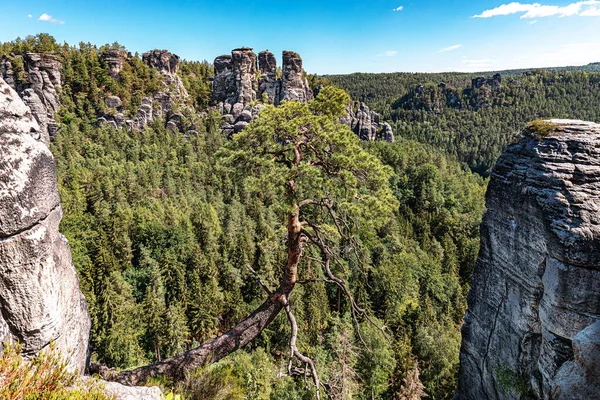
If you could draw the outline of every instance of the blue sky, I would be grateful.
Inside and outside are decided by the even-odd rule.
[[[388,72],[399,71],[421,72],[498,70],[511,68],[577,65],[600,61],[600,0],[566,1],[515,2],[499,0],[422,0],[418,1],[388,0],[355,1],[299,0],[294,1],[250,0],[191,1],[123,0],[86,1],[64,0],[1,0],[0,42],[41,32],[51,33],[59,42],[66,41],[72,45],[84,41],[100,45],[117,41],[133,52],[142,52],[155,48],[166,48],[186,59],[210,61],[236,47],[247,46],[259,51],[268,48],[279,57],[283,49],[294,50],[301,54],[307,71],[313,73]]]

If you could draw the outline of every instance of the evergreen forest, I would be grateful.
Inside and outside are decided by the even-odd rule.
[[[97,126],[97,115],[109,112],[103,98],[115,94],[131,112],[162,87],[162,75],[142,62],[140,54],[131,55],[117,80],[111,78],[100,54],[107,49],[124,49],[117,43],[103,46],[59,44],[47,34],[0,44],[0,56],[8,57],[19,72],[18,56],[30,52],[54,53],[61,61],[63,76],[59,129],[50,147],[57,162],[59,188],[64,212],[61,231],[68,239],[92,319],[92,362],[123,370],[170,358],[224,333],[257,309],[280,283],[288,257],[288,215],[301,195],[313,199],[328,199],[304,214],[315,251],[306,250],[297,267],[298,283],[288,298],[297,326],[297,350],[313,360],[326,399],[410,399],[425,393],[432,399],[450,399],[455,392],[462,323],[469,286],[479,248],[479,226],[483,212],[487,178],[498,156],[528,121],[543,117],[578,118],[600,122],[600,72],[596,68],[502,72],[502,84],[473,87],[474,74],[359,74],[310,78],[311,86],[326,86],[310,104],[285,103],[277,108],[269,106],[246,130],[229,138],[221,133],[221,114],[211,109],[211,63],[182,60],[178,74],[190,96],[179,107],[194,135],[166,129],[164,119],[157,118],[143,130]],[[293,374],[288,367],[291,330],[287,312],[280,312],[250,344],[217,362],[201,366],[179,383],[168,379],[152,381],[187,399],[313,399],[316,393],[306,365]],[[337,120],[350,98],[364,102],[393,125],[396,143],[363,142]],[[276,147],[286,150],[296,140],[314,140],[314,156],[306,156],[304,164],[296,164]],[[295,136],[304,129],[309,132],[301,139]],[[331,254],[331,266],[321,257]]]

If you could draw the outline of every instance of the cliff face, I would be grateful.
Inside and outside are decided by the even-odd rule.
[[[597,372],[600,368],[600,328],[597,323],[600,315],[600,125],[581,121],[553,120],[549,132],[526,131],[521,139],[502,155],[492,173],[486,200],[487,210],[481,226],[481,248],[468,301],[469,308],[463,328],[459,390],[463,399],[516,399],[520,398],[553,399],[595,398],[578,396],[576,391],[563,389],[575,385],[590,393],[600,393],[600,381]]]
[[[162,75],[164,87],[151,97],[144,97],[134,116],[127,118],[120,98],[116,96],[107,96],[104,101],[107,107],[111,108],[113,112],[99,115],[97,121],[98,125],[106,124],[116,128],[125,127],[142,130],[157,117],[164,117],[168,128],[176,130],[181,129],[181,114],[173,113],[173,105],[178,104],[183,104],[189,96],[178,74],[180,57],[165,50],[156,49],[142,54],[142,61],[150,67],[156,70]],[[116,80],[120,80],[120,73],[123,69],[125,64],[131,59],[131,55],[122,50],[109,49],[103,52],[101,57],[106,66],[109,75]]]
[[[353,132],[357,134],[361,140],[366,141],[383,140],[389,142],[394,142],[395,140],[392,128],[389,124],[382,121],[379,114],[371,110],[363,102],[355,102],[347,107],[347,115],[341,118],[340,122],[349,126]]]
[[[71,257],[69,245],[58,229],[62,214],[56,179],[56,171],[53,157],[46,145],[38,140],[41,129],[29,110],[10,86],[0,79],[0,309],[0,340],[18,340],[22,343],[24,355],[31,355],[45,348],[52,340],[65,355],[71,352],[70,367],[82,373],[86,366],[90,323],[86,302],[79,288],[79,282]]]
[[[0,61],[1,75],[5,82],[21,95],[22,100],[30,109],[40,127],[40,137],[47,145],[56,132],[58,127],[53,115],[61,108],[58,93],[61,86],[61,75],[62,65],[58,58],[50,54],[26,53],[24,57],[17,56],[17,63],[22,65],[23,70],[19,77],[13,66],[12,61],[5,57]]]

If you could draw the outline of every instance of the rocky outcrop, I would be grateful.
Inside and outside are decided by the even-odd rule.
[[[259,54],[257,67],[257,57],[251,48],[240,48],[232,51],[231,56],[225,55],[217,57],[214,62],[215,74],[213,82],[213,101],[220,110],[225,109],[226,113],[230,112],[229,108],[238,103],[245,107],[255,100],[262,99],[265,94],[269,103],[277,105],[283,100],[292,100],[307,102],[314,97],[306,79],[303,75],[302,59],[297,53],[290,51],[283,51],[282,77],[278,80],[276,60],[272,52],[264,51]]]
[[[361,140],[367,141],[382,140],[390,142],[394,142],[394,135],[391,126],[387,123],[381,121],[380,115],[370,109],[363,102],[354,102],[347,107],[347,116],[341,118],[340,122],[347,125],[358,135]]]
[[[240,48],[232,51],[232,67],[236,88],[236,92],[237,96],[236,103],[240,103],[246,105],[257,99],[258,84],[257,79],[257,58],[255,53],[249,48]]]
[[[498,89],[502,83],[502,79],[501,74],[497,73],[491,78],[479,77],[472,79],[472,89],[479,89],[483,88],[487,86],[493,89]]]
[[[270,104],[275,104],[280,99],[281,83],[277,78],[277,63],[274,54],[268,51],[263,51],[259,53],[258,61],[259,59],[259,68],[261,76],[259,84],[259,92],[261,100],[264,98]]]
[[[129,57],[127,52],[123,50],[119,49],[110,49],[105,51],[101,54],[101,58],[107,67],[108,73],[115,80],[119,78],[119,75],[123,68],[125,63]]]
[[[268,51],[261,51],[258,56],[258,70],[256,54],[249,48],[241,48],[232,51],[232,55],[225,55],[217,57],[214,62],[215,76],[213,80],[213,100],[217,109],[223,116],[222,130],[225,134],[230,135],[241,131],[253,120],[257,118],[260,111],[265,107],[261,104],[253,104],[257,100],[266,104],[279,105],[281,101],[291,101],[308,102],[315,97],[304,75],[302,60],[298,54],[292,51],[283,51],[282,78],[277,78],[277,64],[274,54]],[[347,125],[363,140],[379,140],[394,141],[394,134],[390,124],[380,121],[380,115],[372,111],[363,103],[354,103],[348,106],[348,115],[340,120]]]
[[[31,112],[11,87],[0,78],[0,353],[4,342],[20,341],[24,356],[31,356],[48,348],[51,341],[68,361],[70,370],[81,374],[85,371],[88,361],[88,343],[91,324],[86,302],[80,290],[78,277],[72,262],[70,248],[66,239],[59,231],[59,225],[63,214],[57,185],[56,168],[53,156],[48,148],[40,139],[40,127]],[[131,400],[135,399],[158,400],[163,398],[159,388],[129,387],[110,382],[98,382],[105,391],[119,400]],[[83,377],[82,382],[90,382],[89,378]]]
[[[106,125],[115,128],[126,127],[130,129],[142,130],[156,118],[165,118],[167,127],[172,130],[184,130],[181,121],[181,114],[173,112],[174,106],[184,104],[188,94],[178,74],[180,57],[166,50],[153,50],[142,54],[142,61],[162,75],[165,88],[157,92],[151,97],[144,97],[134,116],[126,117],[127,110],[123,109],[121,99],[117,96],[107,96],[103,101],[109,110],[98,116],[97,125]],[[110,74],[113,78],[118,79],[119,73],[123,68],[124,64],[131,57],[121,50],[109,50],[103,53],[103,59],[106,64]],[[170,121],[173,117],[177,121]]]
[[[162,50],[154,49],[156,50],[149,51],[143,54],[142,57],[143,62],[165,75],[174,75],[178,72],[179,66],[179,56],[173,54],[166,50]]]
[[[71,259],[70,249],[66,240],[59,232],[59,225],[62,215],[56,179],[56,170],[53,157],[46,145],[36,139],[41,129],[15,91],[0,79],[0,309],[0,341],[17,340],[23,345],[23,354],[32,355],[45,348],[53,341],[58,349],[69,356],[69,367],[82,373],[87,363],[90,321],[85,300],[79,288],[79,281]]]
[[[53,115],[60,109],[60,104],[58,92],[61,86],[61,75],[62,65],[58,58],[52,54],[34,53],[27,53],[23,56],[15,56],[11,58],[4,56],[0,65],[2,69],[2,77],[13,89],[19,93],[23,101],[30,109],[32,114],[40,126],[41,139],[48,145],[51,136],[55,134],[58,127]],[[19,77],[15,64],[21,69]]]
[[[282,73],[280,101],[289,100],[293,100],[301,102],[307,102],[313,99],[313,94],[306,79],[303,74],[303,66],[301,57],[296,53],[292,51],[283,51]]]
[[[214,76],[212,85],[213,93],[213,102],[221,104],[221,109],[224,103],[231,105],[237,102],[237,97],[235,80],[233,72],[232,55],[223,55],[218,57],[214,61]]]
[[[138,121],[133,121],[142,129],[149,122],[153,119],[152,111],[156,111],[154,117],[160,117],[165,118],[168,126],[171,119],[173,111],[174,104],[183,104],[188,97],[188,93],[181,79],[177,74],[179,67],[180,57],[165,50],[153,50],[143,54],[142,59],[148,66],[157,70],[162,74],[164,82],[164,89],[155,93],[152,99],[145,98],[142,105],[138,111]]]
[[[554,400],[567,400],[592,399],[600,397],[600,320],[578,334],[573,340],[574,359],[566,362],[563,364],[554,378],[550,397]]]
[[[460,359],[459,390],[463,399],[513,399],[524,398],[545,399],[598,398],[598,392],[589,392],[592,384],[598,385],[597,372],[600,368],[598,353],[598,323],[600,310],[600,125],[581,121],[551,120],[550,123],[534,124],[500,158],[492,173],[487,192],[487,209],[481,227],[481,247],[468,300],[469,308],[465,318]],[[592,397],[572,395],[586,392],[597,394]],[[581,384],[577,392],[566,393]],[[558,397],[550,396],[552,389]]]

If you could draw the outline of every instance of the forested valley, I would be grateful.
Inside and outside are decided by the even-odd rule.
[[[404,399],[422,393],[433,399],[450,399],[455,392],[462,324],[470,282],[479,248],[479,226],[484,210],[485,180],[500,153],[527,121],[545,117],[571,117],[600,122],[600,73],[579,70],[503,72],[501,84],[472,87],[473,74],[360,74],[308,78],[313,87],[335,85],[381,114],[394,128],[396,143],[362,142],[336,120],[350,98],[340,89],[329,87],[308,104],[269,107],[244,131],[231,138],[221,132],[221,115],[211,108],[211,63],[182,60],[178,74],[189,96],[177,106],[188,129],[174,132],[158,117],[141,130],[98,125],[98,115],[114,112],[103,100],[109,95],[118,96],[131,113],[161,88],[163,77],[136,54],[128,58],[118,79],[112,79],[100,54],[107,49],[125,50],[118,43],[103,46],[59,44],[44,34],[0,44],[0,55],[9,60],[20,79],[27,79],[17,57],[28,52],[52,53],[62,61],[63,84],[60,93],[59,128],[50,147],[57,163],[59,186],[64,216],[60,230],[68,239],[92,320],[91,344],[92,362],[118,369],[130,369],[180,354],[226,332],[258,308],[267,296],[264,289],[277,288],[288,258],[287,229],[290,198],[300,193],[335,199],[306,214],[316,222],[308,231],[316,244],[327,241],[335,260],[330,269],[344,284],[335,284],[318,255],[307,251],[298,266],[298,283],[289,299],[298,327],[297,349],[313,360],[325,393],[332,399]],[[188,399],[312,399],[316,393],[305,364],[303,373],[289,374],[291,324],[283,311],[249,345],[215,363],[199,367],[180,382],[156,379],[152,381]],[[250,156],[258,148],[292,143],[273,139],[279,127],[294,137],[300,126],[314,129],[317,146],[321,137],[341,153],[326,151],[339,168],[333,175],[319,159],[286,169],[291,160],[274,161],[282,154]],[[340,227],[332,211],[345,215],[347,225]],[[297,180],[290,192],[289,174]]]
[[[517,132],[521,131],[528,122],[542,118],[562,118],[600,121],[600,108],[597,100],[600,95],[600,64],[594,63],[585,66],[548,69],[521,70],[478,73],[441,73],[437,74],[407,73],[332,75],[324,78],[348,91],[353,98],[364,102],[391,123],[397,136],[425,143],[454,157],[482,176],[487,176],[499,156]],[[501,80],[493,82],[494,74],[499,74]]]

